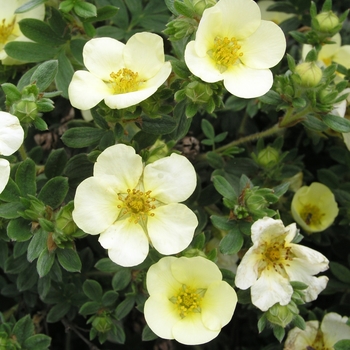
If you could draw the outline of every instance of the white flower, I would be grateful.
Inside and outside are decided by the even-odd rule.
[[[199,24],[195,40],[188,43],[185,52],[185,61],[191,72],[206,82],[213,83],[223,80],[225,88],[232,94],[244,98],[251,98],[263,95],[271,88],[273,81],[273,76],[269,68],[275,66],[283,57],[286,46],[285,36],[279,26],[272,22],[261,20],[260,10],[257,4],[251,0],[221,0],[211,8],[205,10]]]
[[[99,241],[108,252],[110,259],[123,266],[134,266],[143,262],[149,252],[149,242],[161,253],[167,255],[177,253],[187,248],[193,237],[194,231],[198,223],[196,216],[186,205],[178,203],[187,199],[192,193],[196,186],[196,173],[191,163],[183,156],[176,154],[171,155],[144,166],[141,158],[132,147],[122,144],[118,144],[108,148],[101,153],[94,166],[94,176],[86,179],[78,186],[74,201],[73,219],[79,227],[87,233],[94,235],[100,234]]]
[[[2,64],[13,64],[24,63],[19,61],[11,59],[4,50],[4,46],[9,42],[14,41],[29,41],[21,32],[18,23],[21,19],[28,18],[43,20],[45,15],[45,6],[46,5],[42,4],[29,11],[19,14],[15,14],[15,10],[24,4],[28,2],[28,0],[0,0],[0,6],[1,10],[0,15],[0,59],[2,62]]]
[[[328,278],[324,276],[318,277],[313,277],[320,272],[328,269],[328,261],[326,257],[314,250],[298,244],[291,243],[298,231],[294,223],[286,227],[283,224],[281,220],[276,220],[266,217],[257,221],[252,225],[251,232],[251,237],[253,245],[244,256],[238,267],[235,282],[237,287],[244,290],[251,287],[251,293],[252,303],[262,311],[266,311],[274,304],[279,303],[283,306],[288,304],[291,300],[293,289],[289,282],[294,281],[298,281],[307,284],[308,288],[304,290],[304,299],[308,302],[316,299],[318,295],[326,286]]]
[[[295,14],[281,12],[275,11],[268,11],[267,9],[272,5],[276,4],[276,1],[268,0],[262,0],[257,2],[261,12],[261,17],[263,20],[272,21],[278,25],[287,19],[288,19],[295,16]]]
[[[160,337],[167,339],[174,339],[181,343],[188,345],[195,345],[208,342],[215,338],[220,332],[222,327],[226,325],[231,319],[237,303],[237,297],[233,288],[227,283],[222,280],[222,275],[218,267],[211,261],[202,257],[186,258],[165,257],[150,267],[146,279],[147,287],[150,297],[145,301],[144,312],[146,321],[151,330]]]
[[[285,342],[284,350],[316,349],[334,349],[334,346],[339,340],[350,339],[350,327],[345,323],[348,321],[348,317],[343,317],[336,313],[332,312],[325,315],[321,324],[315,320],[306,322],[306,328],[303,330],[297,327],[289,331],[287,338]]]
[[[88,71],[78,71],[74,73],[73,77],[68,89],[69,97],[72,105],[79,109],[85,110],[90,109],[103,100],[107,106],[113,109],[120,109],[129,107],[137,104],[154,94],[157,90],[166,80],[171,72],[171,66],[170,62],[165,62],[163,44],[163,39],[158,35],[144,32],[133,35],[126,44],[114,39],[108,37],[92,39],[85,44],[83,51],[83,55],[84,63]]]
[[[19,149],[23,142],[24,132],[17,117],[12,115],[9,113],[0,111],[0,155],[8,156],[11,155]],[[10,166],[9,162],[5,159],[0,158],[0,193],[3,191],[7,184],[9,178],[10,172]]]

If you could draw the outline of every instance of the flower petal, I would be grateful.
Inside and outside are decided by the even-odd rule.
[[[174,325],[182,321],[174,305],[165,295],[160,294],[156,294],[150,296],[146,301],[144,307],[144,313],[145,319],[148,325],[155,334],[162,338],[167,339],[174,339],[173,331]]]
[[[171,264],[178,259],[174,257],[165,257],[160,259],[157,263],[152,265],[149,269],[147,273],[146,283],[148,292],[151,296],[155,294],[165,295],[168,299],[177,294],[182,285],[182,284],[173,277],[171,269]]]
[[[173,329],[173,335],[175,339],[179,342],[186,345],[196,345],[206,343],[210,341],[215,338],[219,334],[220,330],[216,330],[214,331],[207,328],[202,322],[200,313],[192,313],[192,314],[182,319],[178,322],[174,324]]]
[[[135,189],[142,174],[143,169],[142,160],[133,147],[122,144],[118,144],[109,147],[100,154],[94,166],[94,176],[99,178],[101,180],[113,185],[118,191],[124,192],[128,189]]]
[[[266,269],[261,272],[261,276],[257,281],[251,288],[251,295],[252,303],[262,311],[267,311],[273,304],[279,303],[282,305],[287,305],[291,300],[293,289],[290,284],[288,279],[283,277],[272,269],[268,270]]]
[[[125,66],[135,72],[138,72],[141,79],[148,80],[157,74],[164,64],[164,46],[162,37],[156,34],[145,32],[135,34],[127,41],[123,54]]]
[[[245,290],[252,286],[257,280],[259,276],[259,270],[258,270],[260,259],[261,261],[260,254],[256,254],[254,251],[257,247],[253,246],[246,252],[237,268],[237,271],[235,279],[235,284],[239,289]]]
[[[270,21],[261,21],[260,27],[250,36],[240,42],[243,55],[240,59],[247,67],[258,69],[266,69],[275,66],[283,57],[286,47],[286,41],[284,33],[278,25]]]
[[[252,225],[251,230],[251,238],[254,243],[263,240],[269,241],[285,233],[285,228],[281,220],[276,220],[272,218],[268,217],[263,218],[258,220]]]
[[[237,297],[236,293],[232,287],[227,283],[223,281],[217,281],[210,284],[201,303],[201,311],[203,324],[209,329],[213,331],[220,331],[222,327],[226,325],[231,319],[233,315],[237,302]]]
[[[223,73],[224,79],[224,85],[227,90],[232,94],[238,97],[245,98],[253,98],[261,96],[268,92],[271,87],[273,83],[273,77],[272,72],[268,69],[264,69],[258,70],[247,67],[242,64],[238,64],[228,69]]]
[[[319,321],[308,321],[304,330],[299,329],[301,328],[296,327],[289,331],[287,338],[285,342],[284,350],[295,350],[306,349],[310,346],[311,347],[314,343],[317,336],[319,325]]]
[[[143,179],[145,190],[152,190],[152,197],[154,197],[158,200],[164,203],[168,203],[181,202],[187,199],[194,191],[197,183],[196,173],[193,166],[186,157],[173,153],[168,157],[162,158],[150,164],[145,167]]]
[[[108,254],[111,260],[120,265],[126,267],[135,266],[143,262],[148,255],[149,247],[149,243],[146,234],[140,225],[126,219],[124,220],[118,220],[106,230],[100,234],[99,241],[104,248],[108,250]]]
[[[343,317],[336,313],[332,312],[325,315],[322,321],[321,326],[321,331],[323,332],[323,336],[325,344],[325,348],[332,349],[335,344],[339,341],[345,339],[350,339],[350,326],[346,324],[348,317]]]
[[[193,237],[195,229],[198,224],[197,218],[195,214],[183,204],[172,204],[161,206],[152,211],[155,215],[148,217],[147,228],[149,237],[154,247],[162,254],[168,255],[171,254],[175,254],[187,248]]]
[[[345,46],[341,46],[340,48],[334,56],[333,59],[333,61],[337,63],[342,65],[348,69],[350,68],[350,45],[343,45]]]
[[[108,188],[105,183],[94,177],[91,177],[84,180],[78,187],[75,195],[74,202],[73,218],[78,227],[90,234],[99,234],[110,226],[117,219],[120,209],[117,207],[120,202],[117,195],[112,188]]]
[[[120,69],[125,67],[125,64],[123,60],[123,52],[126,45],[113,38],[104,37],[102,38],[97,38],[89,40],[85,45],[83,49],[83,55],[84,63],[86,67],[92,74],[101,79],[105,81],[111,80],[110,75],[112,72],[117,73]]]
[[[109,88],[101,79],[86,71],[76,71],[74,74],[72,79],[68,88],[68,93],[70,101],[73,107],[84,110],[90,109],[98,104],[102,100],[107,96],[111,94],[111,90]]]
[[[207,288],[213,283],[222,280],[222,275],[219,269],[216,264],[209,260],[205,258],[197,256],[192,258],[182,257],[172,262],[171,267],[171,271],[174,278],[182,284],[189,285],[193,288],[197,289],[200,288]]]
[[[17,117],[9,113],[0,111],[0,154],[7,156],[12,154],[19,149],[23,142],[24,136],[24,132]]]
[[[5,159],[0,159],[0,193],[3,191],[7,184],[9,179],[10,173],[10,163]]]

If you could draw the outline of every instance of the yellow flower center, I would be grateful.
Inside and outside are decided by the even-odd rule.
[[[121,68],[117,73],[113,72],[110,74],[111,80],[110,79],[111,87],[112,89],[114,94],[119,94],[137,91],[144,82],[144,81],[140,80],[138,76],[138,72],[134,72],[131,70],[127,68]]]
[[[332,57],[326,57],[328,58],[323,58],[322,60],[326,66],[332,65],[331,64],[333,60]]]
[[[7,21],[4,19],[3,18],[0,27],[0,43],[5,44],[8,40],[12,33],[16,22],[15,18],[14,18],[11,23],[7,24],[5,22]]]
[[[201,313],[201,306],[200,308],[201,301],[206,291],[205,289],[196,289],[183,285],[180,289],[178,295],[174,296],[169,299],[175,305],[178,313],[182,319],[192,313]]]
[[[274,238],[268,242],[264,242],[259,248],[261,255],[261,262],[259,268],[259,272],[265,269],[269,270],[271,268],[286,278],[287,275],[285,271],[285,266],[289,266],[288,262],[293,260],[294,255],[291,251],[291,247],[286,246],[285,240],[285,236],[283,235],[280,237]]]
[[[128,189],[126,194],[119,194],[118,197],[123,203],[122,205],[118,205],[118,208],[122,208],[121,213],[122,216],[126,215],[130,215],[130,222],[138,223],[141,219],[143,221],[149,216],[154,216],[154,213],[151,213],[151,210],[155,209],[156,207],[154,203],[156,199],[150,196],[151,191],[143,192],[139,190],[133,189],[134,190]]]
[[[214,44],[212,49],[207,52],[209,56],[213,59],[217,67],[221,73],[231,66],[235,64],[238,59],[243,56],[243,52],[239,52],[241,45],[239,45],[237,40],[233,37],[230,39],[226,37],[222,38],[217,36],[214,40]]]
[[[306,204],[303,208],[300,213],[300,215],[304,222],[309,226],[316,226],[321,224],[321,221],[322,217],[326,214],[321,212],[320,208],[314,205]]]
[[[334,348],[331,348],[325,347],[324,339],[323,336],[323,332],[319,329],[317,333],[316,337],[314,341],[311,345],[307,347],[307,350],[330,350]]]

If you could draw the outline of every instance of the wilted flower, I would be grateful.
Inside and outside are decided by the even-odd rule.
[[[179,258],[171,257],[166,257],[150,267],[146,279],[147,287],[150,297],[146,300],[144,310],[145,318],[152,331],[160,337],[167,339],[174,339],[183,344],[194,345],[208,342],[215,338],[220,332],[222,327],[226,325],[232,318],[237,302],[237,297],[233,288],[227,283],[222,280],[222,275],[216,264],[205,258],[199,256],[191,258],[183,257]]]
[[[321,183],[315,182],[308,186],[302,186],[294,195],[291,206],[292,215],[294,219],[305,231],[310,233],[323,231],[329,227],[334,221],[339,212],[337,203],[335,200],[334,195],[328,187]]]
[[[325,315],[320,326],[320,322],[315,320],[306,322],[306,328],[303,330],[297,327],[289,331],[287,338],[285,342],[284,350],[316,349],[334,349],[334,346],[339,340],[350,339],[350,327],[347,325],[348,317],[343,317],[336,313],[332,312]]]
[[[9,113],[0,111],[0,155],[8,156],[11,155],[19,149],[23,142],[24,132],[17,117]],[[9,178],[10,172],[10,163],[5,159],[0,159],[0,193],[2,192],[7,184]]]
[[[279,303],[283,306],[289,304],[293,293],[293,289],[290,283],[292,281],[298,281],[307,284],[308,288],[304,290],[304,299],[308,302],[316,299],[318,295],[326,286],[328,278],[324,276],[318,277],[314,277],[315,274],[328,269],[328,261],[326,257],[314,250],[304,246],[292,243],[293,239],[298,232],[295,223],[285,227],[281,220],[277,220],[267,217],[256,221],[252,226],[251,231],[251,237],[253,245],[243,257],[238,267],[235,282],[237,287],[244,290],[251,287],[251,293],[252,303],[262,311],[266,311],[274,304]]]
[[[9,42],[16,41],[28,41],[29,39],[24,36],[20,30],[18,23],[21,19],[28,18],[43,20],[45,15],[45,6],[46,5],[42,4],[26,12],[22,13],[15,14],[15,10],[24,4],[28,2],[27,0],[0,0],[0,6],[1,10],[0,19],[0,59],[3,64],[18,64],[19,61],[11,59],[4,50],[4,46]]]
[[[88,71],[78,71],[74,73],[68,92],[71,103],[74,107],[84,110],[90,109],[103,100],[107,106],[113,109],[120,109],[129,107],[137,104],[154,94],[157,90],[166,80],[170,74],[171,70],[170,62],[165,62],[162,38],[156,34],[141,32],[133,35],[126,44],[114,39],[106,37],[92,39],[85,44],[83,51],[83,55],[84,63]]]
[[[196,173],[191,163],[183,156],[176,154],[158,160],[145,166],[140,156],[136,154],[134,148],[122,144],[118,144],[108,148],[101,153],[94,166],[94,175],[86,179],[78,186],[74,201],[73,219],[79,227],[87,233],[94,235],[100,234],[99,241],[108,252],[110,259],[123,266],[133,266],[142,263],[149,252],[149,242],[161,253],[166,255],[178,253],[187,247],[191,241],[198,222],[196,216],[186,205],[178,203],[187,199],[192,193],[196,186]]]
[[[285,37],[281,29],[274,22],[261,20],[259,6],[252,0],[221,0],[211,8],[205,10],[199,24],[195,40],[188,43],[185,52],[185,61],[191,72],[206,82],[213,83],[223,80],[225,88],[234,95],[245,98],[251,98],[261,96],[269,90],[273,82],[273,76],[269,68],[274,66],[282,59],[286,45]]]
[[[296,15],[294,14],[275,11],[269,11],[267,10],[270,6],[275,4],[276,2],[277,1],[267,0],[263,0],[257,2],[261,12],[261,18],[264,20],[268,21],[272,21],[278,25],[287,19],[291,18],[292,17]]]

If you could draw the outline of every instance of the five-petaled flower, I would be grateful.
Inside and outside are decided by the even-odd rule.
[[[19,149],[23,142],[24,132],[17,117],[9,113],[0,111],[0,155],[8,156],[11,155]],[[10,173],[10,164],[8,160],[0,158],[0,194],[7,185]]]
[[[70,102],[73,106],[82,110],[90,109],[103,100],[110,109],[123,109],[137,104],[154,94],[157,90],[166,80],[171,72],[171,63],[165,61],[162,37],[156,34],[144,32],[134,34],[125,44],[117,40],[106,37],[92,39],[86,43],[83,49],[83,60],[88,71],[75,71],[68,90]]]
[[[150,296],[145,303],[144,312],[146,321],[151,330],[160,337],[167,339],[174,339],[181,343],[188,345],[194,345],[208,342],[216,337],[224,326],[231,320],[237,303],[237,297],[233,288],[226,282],[222,280],[222,275],[216,264],[203,257],[195,257],[191,258],[183,257],[178,258],[172,257],[165,257],[150,267],[146,278],[147,288]]]
[[[175,254],[187,248],[193,237],[194,231],[198,223],[196,216],[186,205],[179,203],[187,199],[192,193],[196,186],[196,173],[191,163],[183,156],[174,153],[166,157],[144,166],[142,159],[130,145],[118,144],[108,148],[102,152],[95,163],[93,176],[86,179],[78,186],[74,201],[73,219],[79,227],[87,233],[94,235],[100,234],[99,241],[104,248],[108,250],[109,257],[114,262],[123,266],[134,266],[143,262],[149,252],[149,242],[161,253],[165,255]]]
[[[24,36],[20,30],[18,23],[21,19],[28,18],[43,20],[45,15],[45,6],[46,5],[42,4],[26,12],[22,13],[15,14],[15,10],[24,4],[28,2],[27,0],[0,0],[0,6],[1,10],[0,17],[0,61],[4,64],[14,64],[23,63],[16,60],[11,59],[4,50],[4,46],[9,42],[14,41],[28,41],[29,39]]]
[[[315,182],[308,186],[303,186],[294,194],[291,205],[291,211],[294,219],[307,233],[319,232],[323,231],[329,227],[333,223],[339,212],[338,206],[333,193],[328,187],[321,183]]]
[[[195,40],[188,43],[185,52],[185,62],[192,73],[208,83],[223,81],[225,88],[233,95],[244,98],[253,98],[263,95],[271,88],[273,81],[273,75],[269,68],[275,66],[283,57],[286,46],[285,36],[279,26],[272,22],[262,20],[258,5],[253,0],[221,0],[211,8],[205,10],[199,24]]]
[[[251,293],[252,303],[262,311],[266,311],[275,304],[287,305],[291,300],[293,289],[290,283],[292,281],[296,281],[303,282],[309,286],[304,291],[304,300],[308,302],[316,299],[318,295],[326,286],[328,279],[326,276],[316,277],[314,275],[329,268],[327,258],[313,249],[291,242],[298,232],[295,222],[285,227],[281,220],[277,220],[267,217],[258,220],[252,225],[251,232],[251,237],[253,245],[246,253],[243,257],[238,267],[235,282],[237,287],[244,290],[251,287]]]
[[[341,340],[350,339],[350,327],[347,323],[348,317],[343,317],[336,313],[332,312],[325,315],[321,323],[316,320],[306,322],[306,326],[304,330],[297,327],[289,331],[287,338],[285,342],[284,350],[317,349],[334,349],[334,345]]]

